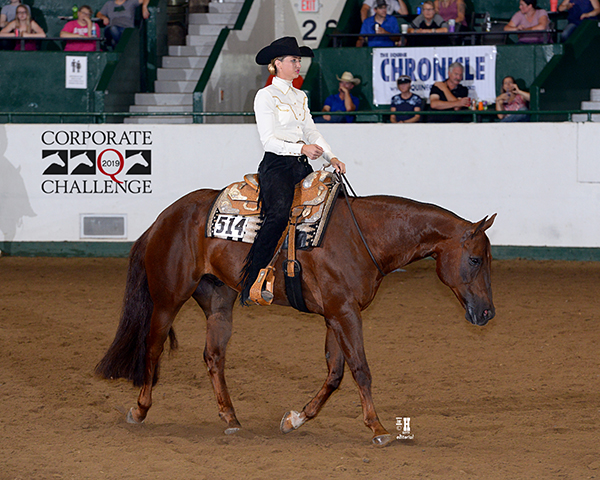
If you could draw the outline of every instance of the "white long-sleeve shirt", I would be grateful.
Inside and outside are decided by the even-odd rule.
[[[285,156],[296,155],[301,156],[302,143],[319,145],[324,151],[322,157],[329,162],[334,156],[329,145],[318,131],[308,108],[308,100],[305,93],[293,87],[291,81],[287,81],[274,76],[272,84],[259,90],[255,96],[254,105],[255,116],[259,134],[265,151]]]

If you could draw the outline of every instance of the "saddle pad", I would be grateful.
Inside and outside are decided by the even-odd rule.
[[[247,174],[245,181],[233,183],[221,191],[215,200],[211,208],[207,219],[206,236],[228,240],[252,243],[262,224],[262,220],[257,202],[258,197],[254,183],[255,177]],[[320,245],[331,210],[336,200],[340,185],[332,181],[328,183],[330,172],[318,171],[312,173],[297,186],[295,198],[302,199],[305,203],[301,205],[302,209],[302,214],[297,226],[296,247],[300,249],[315,247]],[[311,188],[319,193],[307,199],[305,192]],[[291,208],[301,208],[297,205]]]

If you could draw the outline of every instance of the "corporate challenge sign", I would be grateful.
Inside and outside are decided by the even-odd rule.
[[[392,97],[398,93],[396,81],[400,75],[409,75],[412,80],[412,91],[424,99],[428,99],[430,90],[435,82],[442,81],[447,78],[448,68],[453,62],[460,62],[464,67],[464,78],[462,84],[469,89],[469,97],[476,99],[489,102],[495,101],[496,95],[496,46],[480,46],[462,47],[423,47],[401,48],[373,48],[373,101],[375,105],[389,105]]]

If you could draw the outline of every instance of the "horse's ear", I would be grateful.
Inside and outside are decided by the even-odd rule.
[[[493,223],[497,214],[495,212],[488,220],[487,216],[478,223],[470,236],[473,237],[480,231],[484,232],[485,231],[492,226]]]

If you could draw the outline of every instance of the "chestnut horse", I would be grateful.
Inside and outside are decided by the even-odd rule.
[[[303,296],[309,310],[324,317],[326,325],[325,356],[328,368],[326,380],[317,394],[300,412],[289,412],[284,415],[280,426],[283,433],[288,433],[315,417],[342,380],[344,365],[348,364],[359,390],[365,425],[373,431],[373,444],[384,445],[393,438],[377,418],[371,391],[371,376],[364,349],[361,313],[373,300],[384,275],[425,257],[434,257],[439,279],[453,291],[466,311],[467,320],[482,327],[495,315],[490,280],[491,252],[489,240],[484,232],[492,225],[495,215],[473,224],[438,206],[390,196],[350,197],[348,203],[338,198],[320,248],[296,252],[303,269]],[[225,433],[233,433],[241,428],[229,394],[224,375],[226,348],[232,332],[232,309],[238,295],[241,269],[249,248],[247,244],[206,237],[205,231],[209,209],[219,192],[212,190],[198,190],[183,197],[163,211],[147,231],[135,242],[131,252],[123,310],[115,339],[95,371],[104,378],[126,378],[141,388],[136,408],[130,410],[126,420],[132,423],[144,422],[152,402],[152,387],[157,383],[159,362],[167,337],[174,349],[176,341],[172,325],[179,310],[191,296],[206,314],[207,327],[204,357],[216,396],[220,417],[228,424]],[[278,268],[274,286],[275,304],[288,305],[282,270]],[[351,216],[353,212],[364,237],[364,242]],[[276,265],[280,265],[287,253],[284,248]]]

